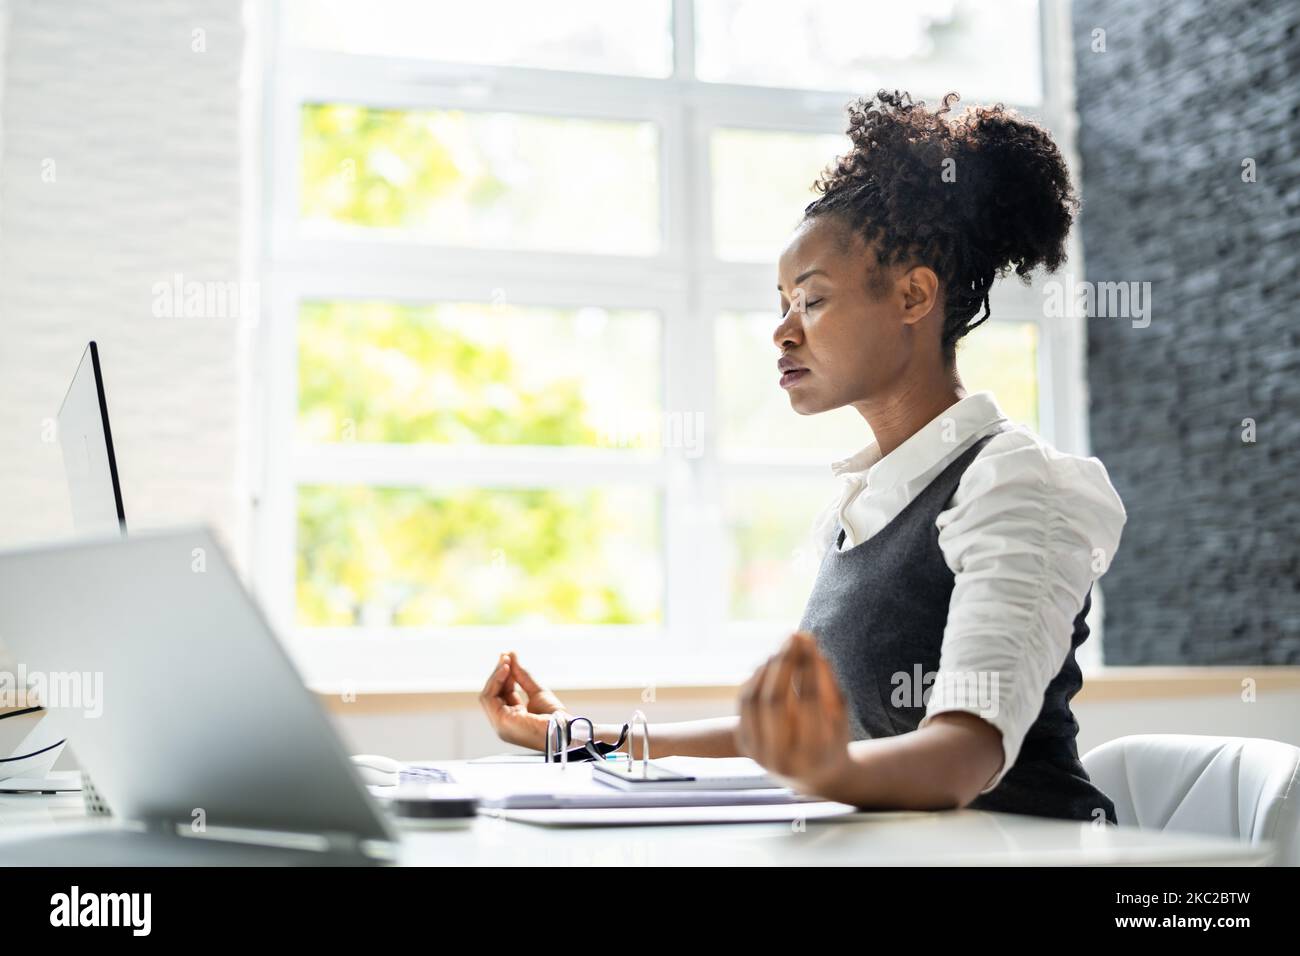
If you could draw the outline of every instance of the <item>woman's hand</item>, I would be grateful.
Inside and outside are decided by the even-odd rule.
[[[557,696],[537,683],[518,661],[513,651],[500,656],[480,695],[480,703],[499,738],[508,743],[544,751],[549,714],[559,713],[567,718],[568,714]]]
[[[799,631],[744,684],[740,698],[740,721],[737,733],[738,748],[798,791],[828,797],[842,783],[850,768],[848,723],[842,697],[830,666],[818,650],[812,635]]]

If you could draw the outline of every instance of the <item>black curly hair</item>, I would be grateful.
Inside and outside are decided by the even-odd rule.
[[[874,97],[863,97],[848,107],[851,151],[837,158],[813,185],[821,195],[805,208],[805,217],[834,216],[875,248],[880,266],[903,263],[928,265],[938,275],[946,297],[941,343],[946,362],[954,360],[957,340],[989,318],[989,292],[995,279],[1014,270],[1024,281],[1039,264],[1054,272],[1066,258],[1065,241],[1079,205],[1062,155],[1047,130],[1001,105],[967,108],[958,116],[949,115],[959,96],[950,92],[934,110],[904,92],[879,90]],[[955,172],[955,181],[945,181],[945,168]]]

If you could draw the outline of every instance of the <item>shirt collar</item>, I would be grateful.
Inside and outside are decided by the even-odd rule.
[[[854,455],[831,464],[832,474],[837,475],[865,472],[866,483],[875,491],[884,490],[921,475],[953,452],[1006,418],[990,391],[971,393],[943,411],[883,458],[876,442],[872,442]]]

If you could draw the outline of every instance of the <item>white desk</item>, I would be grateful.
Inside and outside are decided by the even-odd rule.
[[[1264,865],[1271,861],[1271,850],[1222,839],[964,810],[935,813],[863,813],[831,822],[810,820],[802,830],[785,823],[556,829],[481,816],[461,829],[422,829],[401,825],[400,862],[405,865],[514,865],[543,866],[628,865],[887,865]],[[79,793],[58,795],[0,794],[0,863],[5,862],[5,841],[42,833],[60,833],[87,822]],[[48,862],[74,866],[87,861],[62,859]]]

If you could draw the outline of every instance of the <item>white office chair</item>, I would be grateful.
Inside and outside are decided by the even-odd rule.
[[[1083,756],[1083,764],[1095,784],[1113,800],[1119,825],[1230,837],[1254,844],[1272,840],[1275,850],[1274,865],[1300,865],[1300,748],[1268,739],[1153,734],[1122,737],[1099,746]]]

